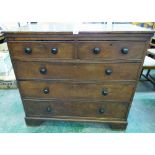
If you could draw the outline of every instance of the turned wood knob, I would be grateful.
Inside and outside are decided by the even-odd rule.
[[[97,48],[97,47],[93,49],[93,53],[95,54],[99,54],[101,50],[99,49],[101,48]]]
[[[48,94],[49,92],[49,88],[44,88],[43,90],[44,94]]]
[[[46,74],[47,73],[47,69],[45,67],[41,67],[43,68],[40,68],[40,73],[42,74]]]
[[[105,96],[107,96],[109,92],[108,91],[107,89],[103,89],[102,91],[102,95]]]
[[[28,47],[27,46],[24,50],[25,53],[27,54],[31,54],[32,53],[32,49]]]
[[[102,108],[100,108],[99,111],[100,114],[102,114],[106,111]]]
[[[112,73],[112,69],[106,69],[105,71],[106,75],[111,75]]]
[[[122,48],[121,50],[122,54],[128,54],[129,50],[128,48]]]
[[[52,48],[51,51],[52,54],[57,54],[58,52],[58,48]]]
[[[46,109],[46,110],[49,114],[52,110],[52,108],[48,106]]]

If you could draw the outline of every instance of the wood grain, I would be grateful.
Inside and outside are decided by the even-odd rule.
[[[36,100],[24,100],[24,104],[27,115],[32,117],[33,116],[45,117],[64,116],[91,117],[107,118],[110,119],[110,118],[121,119],[125,118],[126,112],[126,110],[128,105],[127,103],[123,103],[105,102],[96,102],[88,101],[90,102],[78,101],[80,102],[72,101],[50,101],[44,100],[40,101]],[[104,113],[100,113],[100,109],[104,109]],[[51,112],[47,111],[47,108],[51,108]]]
[[[20,81],[19,84],[21,89],[21,93],[24,99],[25,98],[46,98],[65,99],[92,99],[121,101],[130,101],[131,95],[133,91],[134,85],[135,84],[129,83],[82,83],[60,82],[42,81]],[[45,94],[44,91],[45,88],[48,88],[49,92],[50,93]],[[103,94],[104,89],[106,91],[108,91],[108,94],[106,95]]]
[[[59,42],[55,41],[57,42],[10,42],[9,45],[10,52],[13,58],[14,59],[19,58],[23,58],[27,59],[32,58],[40,58],[61,59],[70,59],[74,58],[74,49],[75,51],[74,43],[72,42]],[[31,54],[26,54],[24,50],[26,47],[31,48],[32,52]],[[52,54],[51,51],[52,48],[57,48],[58,50],[57,54]]]
[[[81,59],[96,59],[111,60],[132,59],[141,59],[143,55],[145,44],[144,42],[135,42],[127,41],[90,41],[84,42],[80,41],[78,45],[78,57]],[[101,50],[99,54],[94,54],[93,49],[96,47],[101,49],[99,50]],[[128,48],[129,50],[128,54],[124,54],[120,51],[124,48]]]
[[[24,107],[26,116],[25,120],[27,125],[38,125],[47,120],[56,120],[94,122],[100,122],[109,123],[113,129],[125,129],[127,126],[127,118],[138,81],[144,59],[146,49],[150,39],[153,35],[154,31],[118,31],[88,32],[79,32],[79,34],[74,34],[71,32],[45,32],[41,31],[36,32],[26,31],[10,31],[4,33],[7,40],[10,54],[18,84]],[[32,50],[31,54],[25,54],[24,49],[28,47]],[[58,49],[58,53],[54,55],[50,52],[53,47]],[[93,54],[93,48],[99,48],[100,50],[99,54]],[[128,48],[128,53],[124,54],[121,52],[122,48]],[[46,68],[46,73],[44,74],[40,73],[40,68]],[[109,76],[105,73],[108,68],[113,72]]]
[[[140,65],[140,63],[89,63],[79,63],[73,62],[75,63],[50,62],[33,62],[15,61],[14,65],[18,79],[54,79],[61,80],[59,79],[68,80],[86,80],[84,81],[93,80],[99,81],[108,80],[136,80],[138,72]],[[46,68],[47,72],[46,74],[41,74],[40,71],[41,68]],[[106,72],[107,69],[111,69],[112,71],[111,75],[107,75]]]

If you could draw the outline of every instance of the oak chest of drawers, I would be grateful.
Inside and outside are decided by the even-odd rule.
[[[112,128],[117,129],[125,129],[127,125],[127,119],[138,79],[140,74],[146,49],[149,41],[154,32],[150,31],[105,31],[80,31],[74,35],[72,31],[59,31],[55,30],[43,31],[40,29],[36,31],[23,29],[25,30],[9,31],[5,32],[12,61],[26,116],[25,118],[27,125],[38,125],[47,120],[60,120],[75,121],[98,122],[109,123]]]

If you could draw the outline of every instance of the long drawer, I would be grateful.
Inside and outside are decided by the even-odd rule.
[[[78,45],[78,55],[80,59],[107,59],[111,60],[116,59],[142,59],[144,51],[145,44],[144,42],[128,41],[82,41],[84,42],[80,41]]]
[[[22,96],[25,98],[43,98],[62,99],[87,99],[110,100],[125,101],[129,102],[135,85],[131,83],[105,83],[81,83],[61,82],[41,81],[20,81],[19,84],[21,91]]]
[[[128,103],[110,102],[102,102],[82,101],[62,101],[58,100],[54,101],[40,100],[24,100],[24,105],[26,113],[29,116],[49,117],[60,116],[69,116],[88,117],[95,117],[106,118],[125,119],[127,113],[128,107]]]
[[[27,59],[36,58],[61,59],[70,59],[74,58],[75,48],[74,42],[59,42],[55,41],[51,42],[41,42],[37,41],[39,42],[9,42],[9,46],[10,52],[12,56],[13,59],[19,58],[23,58]]]
[[[86,62],[86,63],[69,63],[57,62],[59,63],[53,62],[25,62],[17,61],[14,63],[14,67],[16,71],[17,78],[20,79],[58,79],[79,80],[128,80],[136,80],[137,78],[138,71],[140,67],[140,63],[90,63]]]

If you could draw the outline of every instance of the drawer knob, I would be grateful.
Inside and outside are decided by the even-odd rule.
[[[106,89],[102,90],[102,94],[103,96],[107,96],[108,95],[108,91],[109,90]]]
[[[43,90],[44,94],[48,94],[49,92],[49,88],[44,88]]]
[[[51,107],[48,106],[46,109],[46,110],[49,114],[52,110]]]
[[[106,111],[102,108],[100,108],[99,111],[100,114],[102,114]]]
[[[93,49],[93,53],[95,54],[99,54],[101,50],[99,49],[101,48],[97,48],[97,47]]]
[[[27,46],[24,50],[26,54],[31,54],[32,53],[32,49],[28,47]]]
[[[127,48],[122,48],[121,50],[122,54],[128,54],[129,49]]]
[[[58,52],[58,48],[52,48],[51,51],[52,54],[57,54]]]
[[[112,69],[106,69],[105,71],[106,75],[111,75],[112,73]]]
[[[42,74],[46,74],[47,73],[47,69],[45,68],[40,68],[40,73]]]

